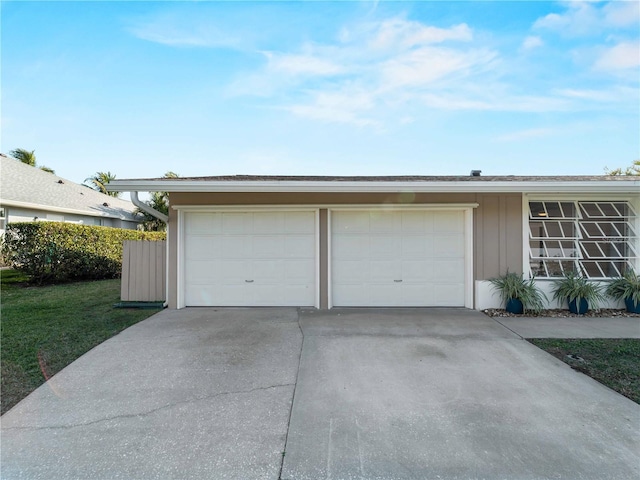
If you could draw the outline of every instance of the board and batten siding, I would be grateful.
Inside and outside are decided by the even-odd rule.
[[[255,193],[238,192],[222,193],[171,192],[170,197],[170,206],[191,205],[208,205],[214,210],[216,206],[303,206],[319,206],[319,249],[320,257],[319,288],[321,308],[326,308],[328,301],[328,266],[330,261],[328,253],[328,223],[327,206],[370,205],[374,206],[391,205],[395,206],[421,204],[448,204],[479,203],[473,214],[473,257],[474,280],[485,280],[507,271],[521,272],[523,263],[522,214],[522,194],[432,193],[399,192],[395,193],[349,193],[301,192],[277,193],[273,192]],[[169,308],[177,308],[177,225],[178,211],[169,208],[169,241],[171,245],[169,256]]]
[[[132,241],[128,240],[123,242],[122,274],[121,283],[121,301],[157,302],[165,300],[166,288],[166,241]]]

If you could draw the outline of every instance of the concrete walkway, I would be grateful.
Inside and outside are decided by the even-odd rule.
[[[327,312],[292,309],[194,309],[164,311],[114,337],[79,359],[2,417],[1,478],[112,479],[284,479],[627,479],[640,477],[640,407],[522,340],[516,333],[480,313],[461,309],[348,309]]]
[[[523,338],[640,338],[640,317],[622,317],[606,318],[584,317],[550,318],[540,317],[494,317],[493,319]]]

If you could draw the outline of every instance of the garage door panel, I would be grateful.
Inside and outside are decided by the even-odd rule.
[[[282,253],[285,258],[309,258],[309,244],[313,243],[314,239],[313,235],[286,235],[284,238],[284,250]]]
[[[316,301],[316,216],[314,211],[282,212],[225,212],[189,213],[185,214],[184,271],[184,296],[186,305],[237,306],[314,306]]]
[[[245,234],[252,233],[253,229],[252,225],[253,215],[249,213],[221,213],[222,232],[224,234]]]
[[[394,252],[400,247],[399,242],[396,237],[388,235],[376,236],[373,235],[368,238],[369,244],[369,249],[368,253],[371,257],[378,258],[391,258],[394,256]]]
[[[447,257],[458,258],[464,250],[464,237],[457,235],[434,235],[433,240],[433,253],[435,257]]]
[[[218,259],[221,246],[220,238],[218,237],[208,235],[206,236],[194,236],[188,237],[185,246],[186,259],[192,259],[197,252],[197,259],[207,260]]]
[[[464,284],[439,284],[433,286],[433,293],[434,297],[433,301],[434,306],[464,306]]]
[[[464,216],[459,212],[433,212],[434,232],[439,233],[464,233]]]
[[[286,234],[308,234],[313,235],[315,234],[316,226],[315,216],[308,215],[308,212],[287,212],[284,216],[284,221],[283,232]]]
[[[251,239],[252,246],[250,256],[256,258],[282,258],[285,251],[285,247],[283,243],[285,237],[274,235],[270,236],[266,235],[261,235],[257,236],[253,236]]]
[[[392,233],[397,230],[400,220],[393,212],[377,211],[379,212],[362,212],[365,219],[368,215],[369,227],[369,232],[384,234]]]
[[[430,305],[434,303],[434,293],[432,289],[422,284],[404,284],[402,290],[401,306],[419,306]]]
[[[414,260],[412,261],[402,261],[401,267],[403,283],[411,282],[418,283],[432,282],[437,280],[436,274],[434,271],[434,260]],[[438,272],[439,277],[440,272]]]
[[[433,240],[429,236],[423,235],[412,235],[408,236],[403,236],[401,240],[401,250],[402,258],[407,259],[414,259],[431,258],[433,255]]]
[[[339,211],[332,212],[331,263],[332,304],[338,306],[464,306],[466,269],[465,250],[465,215],[463,211],[406,211],[361,211],[357,212]]]
[[[315,261],[302,259],[300,260],[286,260],[283,262],[284,266],[285,278],[289,281],[302,282],[307,279],[312,278],[315,273],[316,266]]]
[[[369,251],[369,235],[353,235],[349,234],[336,238],[332,243],[332,253],[337,258],[368,258],[370,254]]]
[[[402,232],[413,234],[426,234],[432,232],[432,220],[428,212],[402,212],[401,215]]]
[[[372,283],[389,283],[402,278],[402,271],[401,266],[397,261],[391,260],[370,260],[368,271],[368,281]]]
[[[360,283],[365,281],[369,276],[369,262],[365,259],[360,260],[344,260],[334,264],[332,268],[333,270],[334,278],[340,278],[342,283],[353,283],[355,282]]]
[[[368,212],[340,212],[339,215],[335,215],[333,218],[332,227],[335,232],[352,233],[369,233],[369,216]]]

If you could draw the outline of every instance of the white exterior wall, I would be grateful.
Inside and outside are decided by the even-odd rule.
[[[475,281],[475,310],[482,310],[492,308],[505,308],[505,305],[501,302],[499,293],[493,290],[490,281]],[[568,310],[568,306],[565,301],[561,306],[553,298],[553,284],[554,280],[542,279],[536,280],[536,284],[546,295],[549,301],[544,308],[555,309],[559,308]],[[624,301],[617,301],[607,298],[600,306],[600,308],[614,308],[616,309],[625,308]],[[606,286],[608,282],[594,282]]]

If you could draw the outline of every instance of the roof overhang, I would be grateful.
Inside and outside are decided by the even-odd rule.
[[[74,214],[86,216],[106,218],[110,218],[135,222],[140,220],[135,218],[134,216],[130,217],[124,215],[112,214],[105,212],[75,209],[25,202],[13,200],[7,200],[0,198],[0,206],[9,207],[22,208],[32,210],[38,210],[50,212]]]
[[[486,192],[505,193],[615,193],[619,194],[640,193],[640,180],[594,181],[425,181],[262,181],[243,181],[177,180],[137,180],[114,180],[108,184],[108,190],[116,192],[138,191],[147,192],[159,191],[172,192],[190,192],[215,193],[238,192],[248,193],[283,192],[370,193],[410,192],[419,193],[482,193]]]

